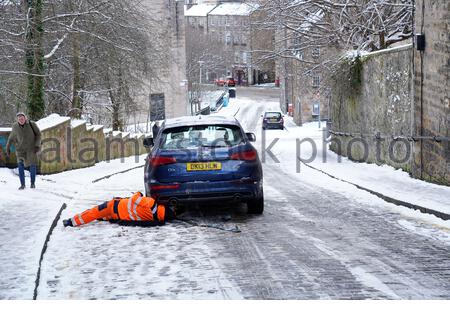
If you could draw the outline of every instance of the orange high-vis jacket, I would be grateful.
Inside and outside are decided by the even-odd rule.
[[[164,205],[158,205],[154,199],[150,197],[144,197],[141,192],[136,192],[131,198],[121,199],[118,206],[118,212],[120,220],[136,221],[164,221],[165,209]]]
[[[104,220],[117,220],[134,221],[138,222],[143,221],[152,221],[156,223],[164,223],[165,219],[165,207],[162,205],[158,205],[154,199],[150,197],[145,197],[141,192],[137,192],[131,198],[117,198],[76,215],[72,219],[72,225],[75,226],[86,224],[95,220],[103,219]]]

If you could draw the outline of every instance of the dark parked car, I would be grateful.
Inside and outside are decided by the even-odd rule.
[[[234,118],[219,116],[198,116],[194,117],[184,117],[166,120],[162,126],[156,139],[146,138],[143,143],[152,148],[147,158],[145,169],[145,180],[146,194],[156,198],[159,203],[168,203],[177,207],[182,207],[186,204],[191,203],[214,201],[219,203],[228,202],[246,202],[250,213],[262,214],[264,207],[262,166],[257,152],[252,143],[257,139],[253,133],[245,133],[238,121]]]
[[[267,112],[266,111],[264,115],[262,115],[263,119],[262,127],[264,130],[273,128],[278,129],[284,129],[284,120],[283,116],[281,112],[276,112],[270,111],[272,112]]]

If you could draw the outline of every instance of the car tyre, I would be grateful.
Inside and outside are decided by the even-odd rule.
[[[262,214],[264,210],[264,195],[253,200],[251,200],[247,202],[248,212],[250,214]]]

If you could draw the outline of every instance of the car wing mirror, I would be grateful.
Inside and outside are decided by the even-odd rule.
[[[144,138],[143,143],[144,147],[149,148],[153,147],[154,145],[154,139],[150,137],[146,138]]]
[[[256,140],[256,135],[253,133],[246,133],[246,135],[249,141],[251,142],[255,142]]]

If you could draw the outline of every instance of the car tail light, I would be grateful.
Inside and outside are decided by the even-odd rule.
[[[240,160],[249,161],[253,161],[257,159],[257,152],[254,150],[249,150],[247,151],[237,152],[232,154],[230,158],[232,160]]]
[[[155,185],[151,186],[151,191],[167,190],[171,190],[180,188],[180,184],[172,184],[168,185]]]
[[[173,157],[156,156],[151,158],[151,165],[154,167],[165,165],[172,164],[177,162],[175,158]]]

